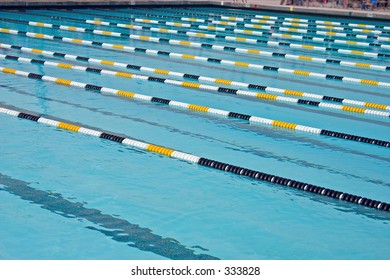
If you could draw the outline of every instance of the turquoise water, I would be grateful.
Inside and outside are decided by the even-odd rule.
[[[248,179],[127,147],[116,143],[54,128],[1,114],[0,148],[0,259],[7,259],[248,259],[388,259],[390,255],[389,213],[266,183]],[[0,73],[0,106],[13,106],[18,110],[32,112],[127,136],[193,154],[390,203],[390,154],[387,148],[277,128],[267,127],[181,110],[173,110],[167,106],[132,102],[121,98]],[[9,60],[0,60],[0,66],[200,105],[389,141],[389,118],[378,117],[216,93],[145,81],[107,76]],[[130,53],[9,34],[0,33],[0,43],[8,44],[186,73],[389,105],[388,88],[317,79],[238,67]],[[162,19],[158,16],[183,17],[185,13],[197,18],[208,18],[208,13],[226,13],[216,8],[177,9],[162,8],[150,10],[136,9],[54,11],[50,10],[0,11],[0,18],[34,21],[197,42],[389,66],[389,58],[369,58],[286,48],[198,38],[85,24],[81,20],[98,18],[104,21],[130,23],[118,17]],[[20,23],[0,21],[0,27],[18,30],[229,60],[386,82],[390,82],[389,72],[289,60],[278,57],[257,57],[253,55],[177,46],[31,26]],[[0,48],[0,54],[82,65],[88,64]],[[258,11],[228,10],[237,15],[273,14]],[[159,25],[164,28],[200,32],[195,28],[182,28]],[[91,66],[118,71],[124,70],[104,65]],[[376,47],[362,51],[390,53]],[[136,72],[132,73],[178,79],[162,75]],[[334,45],[338,48],[353,49],[357,47]],[[240,36],[229,33],[217,32],[222,35]],[[141,23],[136,25],[157,26]],[[273,41],[278,39],[261,37]],[[348,22],[341,18],[336,21]]]

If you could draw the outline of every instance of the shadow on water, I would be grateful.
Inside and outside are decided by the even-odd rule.
[[[219,258],[206,254],[195,254],[194,251],[181,244],[173,238],[165,238],[155,234],[149,228],[143,228],[136,224],[132,224],[126,220],[115,217],[113,215],[103,214],[99,209],[86,208],[81,202],[72,202],[62,197],[61,194],[44,191],[33,188],[26,182],[20,180],[14,179],[0,173],[0,184],[4,186],[1,190],[6,191],[24,200],[40,205],[40,207],[67,218],[74,218],[86,220],[96,225],[96,227],[92,226],[85,227],[88,229],[97,231],[111,238],[116,241],[125,243],[129,246],[136,248],[143,251],[148,251],[167,258],[177,260],[215,260]]]

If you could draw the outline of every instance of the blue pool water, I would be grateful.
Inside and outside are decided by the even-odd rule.
[[[390,259],[389,213],[325,197],[230,174],[124,146],[117,143],[63,130],[0,114],[0,202],[0,259],[286,259]],[[388,148],[274,127],[257,125],[149,103],[134,102],[122,98],[13,75],[0,73],[0,106],[54,118],[122,135],[204,157],[385,202],[390,202],[390,153]],[[390,83],[390,72],[297,60],[273,56],[268,57],[134,40],[32,26],[10,20],[32,21],[251,49],[390,66],[388,57],[371,58],[310,50],[232,42],[145,31],[138,31],[83,23],[87,18],[119,23],[130,23],[130,18],[146,18],[168,21],[173,17],[216,18],[209,13],[220,14],[229,13],[250,18],[257,14],[283,16],[287,15],[245,10],[225,10],[217,8],[175,9],[166,8],[142,9],[0,11],[0,28],[4,28],[171,52],[385,82]],[[267,101],[140,80],[99,75],[92,73],[1,59],[0,66],[194,104],[388,141],[390,141],[389,118],[347,112],[280,102]],[[389,88],[321,79],[225,65],[118,51],[4,33],[0,33],[0,43],[216,78],[231,80],[342,98],[390,105]],[[120,68],[42,56],[38,54],[0,48],[0,54],[121,71]],[[386,54],[390,52],[378,47],[362,48],[354,45],[320,44],[309,41],[298,42],[264,36],[263,40],[299,43]],[[211,31],[140,23],[132,24],[215,34]],[[389,23],[337,18],[332,21],[365,23],[390,26]],[[180,78],[128,69],[132,73],[179,80]],[[256,38],[252,36],[218,32],[222,35]],[[389,42],[365,41],[385,44]]]

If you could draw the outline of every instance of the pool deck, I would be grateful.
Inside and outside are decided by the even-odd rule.
[[[302,6],[280,5],[281,0],[229,0],[225,1],[215,0],[210,0],[206,1],[200,0],[182,0],[178,1],[164,0],[157,1],[149,0],[115,0],[111,1],[103,0],[85,0],[81,1],[67,0],[56,1],[50,0],[32,0],[28,1],[14,0],[0,0],[0,7],[6,7],[10,8],[15,7],[35,7],[54,6],[59,7],[76,6],[99,5],[109,6],[140,5],[212,5],[228,7],[246,8],[266,10],[280,12],[303,13],[317,15],[339,16],[348,17],[371,19],[390,20],[390,10],[388,9],[379,8],[374,11],[368,10],[362,10],[359,8],[352,9],[352,8],[345,9],[341,7],[335,7],[335,4],[329,3],[324,6],[326,7],[319,7],[318,2],[316,7],[308,7],[306,4]]]

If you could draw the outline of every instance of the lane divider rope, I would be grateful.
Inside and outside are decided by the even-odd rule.
[[[136,79],[145,81],[154,82],[177,86],[186,88],[190,88],[194,90],[205,90],[218,93],[232,94],[236,95],[277,102],[292,103],[296,105],[311,106],[318,108],[324,108],[344,111],[369,115],[372,115],[390,118],[390,113],[381,111],[370,110],[349,106],[336,105],[322,102],[314,102],[309,100],[293,98],[285,98],[275,95],[234,89],[223,87],[212,86],[191,82],[184,82],[168,79],[134,74],[126,72],[119,72],[101,69],[102,68],[93,68],[87,67],[41,60],[0,54],[0,59],[6,59],[16,61],[23,63],[37,64],[61,68],[65,69],[96,73],[104,76],[128,78],[129,79]],[[388,105],[386,108],[390,108]]]
[[[231,66],[234,67],[241,67],[262,70],[264,70],[291,75],[301,76],[319,79],[345,82],[346,83],[360,84],[369,86],[390,87],[390,83],[386,82],[364,79],[360,79],[335,75],[318,73],[300,70],[289,69],[285,68],[269,66],[238,61],[234,61],[221,59],[198,56],[193,55],[141,48],[137,48],[115,44],[84,40],[80,39],[29,32],[10,29],[0,27],[0,33],[5,33],[15,35],[23,35],[29,37],[41,39],[54,40],[92,46],[100,46],[104,48],[130,52],[144,53],[144,54],[156,56],[163,56],[177,59],[196,60],[197,62],[218,64]],[[143,41],[160,42],[175,41],[171,44],[177,44],[181,45],[181,41],[150,37],[148,36],[130,35],[132,39]],[[94,34],[109,36],[117,36],[114,32],[95,30]],[[190,43],[182,45],[189,47]],[[84,31],[71,30],[71,31],[82,32]]]
[[[253,14],[253,16],[249,16],[249,14],[247,18],[240,18],[236,16],[235,15],[237,15],[232,13],[227,12],[227,11],[222,14],[212,13],[205,13],[205,11],[199,11],[203,13],[194,13],[193,11],[198,11],[196,10],[192,10],[191,8],[191,11],[185,12],[184,12],[180,10],[179,12],[175,11],[170,11],[158,10],[158,13],[163,13],[173,15],[197,16],[201,17],[205,17],[205,19],[215,18],[217,17],[222,19],[225,20],[240,21],[240,22],[251,19],[251,18],[255,18]],[[137,8],[135,9],[131,9],[131,11],[137,14],[145,14],[146,11],[147,12],[155,12],[155,11],[147,9]],[[278,20],[278,17],[268,16],[266,16],[261,19],[264,19],[274,21]],[[96,10],[100,10],[109,12],[115,10],[107,8],[102,8],[100,9],[94,9]],[[130,10],[116,9],[115,11],[119,12],[123,11],[124,12],[130,11]],[[235,16],[234,17],[227,16],[225,15],[230,15],[234,15]],[[141,12],[141,11],[145,11],[145,12]]]
[[[390,41],[390,37],[367,35],[358,34],[344,33],[336,32],[332,30],[330,32],[329,30],[325,31],[316,31],[304,29],[302,29],[294,27],[278,27],[278,30],[286,32],[295,33],[312,34],[312,33],[328,37],[341,37],[345,38],[352,37],[358,39],[367,40],[369,39],[381,41]],[[374,47],[377,45],[373,42],[369,45]]]
[[[264,24],[268,24],[261,20],[250,20],[251,23],[233,23],[228,21],[212,20],[208,23],[218,25],[238,27],[244,27],[257,29],[280,30],[284,26],[288,26],[310,28],[315,28],[315,30],[309,29],[305,29],[308,31],[305,33],[314,33],[322,31],[317,29],[335,30],[347,32],[353,32],[351,33],[341,33],[351,36],[349,37],[354,37],[358,38],[357,36],[362,35],[353,33],[361,33],[379,35],[389,35],[390,32],[381,31],[377,30],[371,30],[356,28],[351,29],[338,27],[331,27],[324,25],[316,25],[316,26],[299,23],[283,22],[281,26],[265,25],[259,25],[259,23]],[[388,41],[390,38],[386,36],[380,36],[382,41]]]
[[[335,59],[329,59],[314,57],[306,55],[295,55],[286,53],[272,52],[257,49],[248,49],[225,46],[219,46],[207,44],[210,48],[218,50],[256,55],[270,57],[276,57],[285,58],[289,60],[299,60],[307,62],[311,62],[325,64],[333,64],[341,66],[376,70],[383,71],[390,71],[390,66],[384,66],[363,62],[353,62]],[[120,28],[135,30],[145,30],[153,32],[166,33],[172,33],[171,30],[164,28],[159,28],[118,23],[106,22],[99,20],[83,20],[65,17],[45,15],[43,16],[58,20],[60,19],[71,20],[90,24],[106,26],[114,26]],[[223,28],[211,26],[203,26],[207,29],[217,31],[225,30],[227,28]],[[159,24],[164,24],[168,26],[178,26],[180,23],[172,22],[163,22],[159,21]],[[187,32],[177,30],[176,34],[186,33]],[[189,24],[182,27],[193,27]],[[36,22],[34,26],[40,26]],[[197,36],[198,32],[192,32]],[[216,35],[217,39],[220,35]],[[267,41],[263,42],[267,44]]]
[[[159,18],[175,18],[175,19],[187,22],[188,22],[206,23],[210,21],[208,20],[199,19],[195,18],[191,17],[192,18],[184,17],[173,17],[165,16],[161,15],[147,14],[136,12],[134,11],[135,14],[141,14],[146,16],[149,17],[149,16]],[[98,13],[96,14],[90,13],[92,12],[87,13],[80,11],[72,10],[71,13],[74,14],[94,15],[97,16],[105,16]],[[51,9],[52,11],[65,13],[69,13],[69,10],[65,11],[59,11],[55,9]],[[100,9],[95,9],[95,11],[98,11]],[[127,15],[129,15],[129,13],[124,13]]]
[[[310,25],[315,26],[319,24],[322,25],[328,25],[342,27],[344,28],[348,26],[348,27],[352,27],[352,31],[355,28],[365,28],[362,30],[375,29],[371,31],[374,31],[380,29],[390,31],[390,26],[376,25],[372,25],[357,23],[344,23],[332,21],[312,20],[308,20],[293,18],[285,18],[285,21],[297,23],[305,23],[309,25],[310,27],[309,23],[315,23]]]
[[[159,25],[163,24],[171,26],[182,27],[188,27],[211,31],[217,31],[230,32],[240,34],[258,36],[265,36],[283,39],[298,40],[309,40],[318,43],[332,43],[344,45],[351,45],[363,47],[377,47],[389,50],[390,45],[380,44],[371,42],[371,43],[347,40],[339,40],[327,37],[352,37],[358,39],[376,39],[380,41],[390,41],[390,37],[376,36],[377,37],[364,35],[332,32],[304,30],[302,29],[270,26],[265,26],[254,24],[244,24],[243,27],[255,29],[264,29],[274,31],[274,30],[281,31],[299,33],[322,35],[328,38],[322,38],[311,36],[300,36],[283,33],[267,32],[251,30],[247,29],[227,28],[210,25],[181,24],[178,22],[166,22],[159,20],[142,19],[134,18],[135,22],[151,24],[152,25]],[[225,25],[224,22],[218,21],[212,21],[213,24],[220,25]],[[263,43],[263,40],[259,40],[258,43]],[[217,38],[222,38],[220,34]]]
[[[338,24],[332,24],[336,22],[313,20],[307,20],[301,21],[296,18],[290,18],[278,17],[280,18],[269,16],[261,16],[259,15],[255,18],[266,19],[271,19],[275,20],[275,25],[270,25],[266,26],[257,25],[251,28],[264,29],[269,29],[282,30],[282,27],[276,25],[277,24],[281,24],[284,26],[292,26],[297,27],[314,28],[303,30],[303,29],[291,31],[293,32],[321,34],[324,31],[316,31],[312,29],[320,29],[335,30],[349,32],[361,33],[370,34],[374,34],[374,36],[370,36],[358,34],[348,33],[341,33],[327,32],[329,36],[353,37],[363,39],[371,38],[372,39],[377,39],[381,41],[390,41],[390,37],[384,37],[380,36],[378,37],[375,35],[386,34],[386,35],[390,34],[390,26],[375,26],[371,25],[359,24],[353,24],[348,25]],[[247,18],[220,16],[216,15],[222,20],[226,20],[224,23],[223,21],[219,21],[221,25],[234,25],[226,22],[227,21],[235,21],[239,22],[236,26],[243,26],[247,25],[243,22],[256,22],[256,20],[250,21],[254,17]],[[217,24],[218,21],[211,21],[212,23]],[[368,28],[373,28],[374,30],[367,29]],[[361,28],[352,28],[354,27],[359,27]],[[215,14],[211,17],[214,18]],[[366,29],[362,29],[361,27],[366,28]],[[313,24],[307,24],[308,22]],[[377,30],[382,29],[384,30]]]
[[[246,22],[267,24],[270,25],[275,25],[281,23],[282,25],[287,22],[298,24],[301,22],[297,19],[289,18],[283,18],[283,20],[270,20],[267,18],[253,18],[246,19],[234,17],[221,16],[220,19],[222,20],[220,24],[224,25],[235,26],[242,26]],[[390,31],[390,27],[386,26],[379,26],[360,24],[354,24],[352,23],[349,25],[338,25],[338,28],[344,28],[345,30],[349,30],[353,31],[355,28],[349,28],[345,26],[363,28],[366,28],[358,32],[370,33],[373,30],[367,29],[367,28],[376,29],[383,29],[383,31],[379,30],[375,30],[371,33],[380,34],[390,34],[390,32],[385,31],[386,29]],[[165,18],[173,18],[184,21],[203,23],[213,23],[214,20],[208,18],[206,19],[201,19],[192,17],[190,18],[186,17],[168,16],[159,15],[151,13],[148,14],[136,12],[132,9],[131,13],[140,14],[148,17]],[[314,24],[310,24],[310,25],[303,23],[305,27],[318,28],[327,28],[333,27],[330,21],[318,21]],[[124,14],[128,15],[129,13],[123,12],[116,10],[115,13]]]
[[[257,84],[247,83],[219,78],[214,78],[205,76],[201,76],[189,73],[184,73],[162,69],[152,68],[143,66],[128,64],[112,61],[73,55],[69,54],[49,51],[33,48],[35,49],[19,46],[0,43],[0,48],[11,50],[16,50],[27,53],[31,53],[37,55],[42,55],[57,58],[61,58],[70,61],[79,61],[86,62],[97,65],[111,66],[126,69],[137,70],[143,72],[152,73],[176,77],[210,83],[241,87],[253,90],[259,90],[273,94],[280,94],[297,96],[320,100],[329,101],[338,103],[351,105],[390,111],[390,105],[381,104],[370,102],[360,101],[335,97],[316,94],[288,89],[269,87]],[[296,102],[304,104],[308,102],[300,99]],[[260,94],[260,98],[267,96],[269,100],[271,96]],[[7,56],[11,59],[15,60],[18,57],[11,56]],[[238,91],[230,90],[225,92],[234,93]],[[385,113],[380,115],[386,117]]]
[[[333,47],[324,47],[309,45],[298,44],[282,42],[278,42],[256,39],[258,40],[242,38],[247,40],[241,40],[232,39],[232,41],[238,41],[246,43],[255,44],[259,43],[266,44],[270,46],[281,46],[290,48],[295,49],[303,49],[307,51],[334,52],[340,54],[353,55],[365,57],[375,58],[386,57],[390,57],[390,54],[382,53],[366,52],[357,50],[341,49]],[[115,16],[107,16],[96,14],[86,14],[89,15],[95,15],[100,16],[104,18],[118,18]],[[126,20],[132,20],[131,18],[117,17]],[[85,14],[87,13],[78,12],[77,13]],[[232,37],[230,36],[224,36],[227,37]],[[236,38],[235,36],[231,38]]]
[[[377,65],[368,63],[354,62],[332,59],[319,58],[306,55],[295,55],[286,53],[272,52],[256,49],[249,49],[226,46],[221,46],[208,44],[211,49],[222,50],[232,52],[271,57],[283,57],[290,60],[301,60],[309,62],[337,64],[341,66],[363,68],[384,71],[390,71],[390,66]],[[178,34],[180,35],[185,33],[190,37],[198,37],[211,38],[210,34],[186,31],[174,30],[163,28],[158,28],[118,23],[110,22],[106,22],[98,20],[86,20],[85,22],[89,24],[108,26],[114,26],[120,28],[135,30],[147,30],[153,32]],[[220,31],[226,29],[210,26],[203,26],[209,30]],[[248,34],[256,34],[257,31],[243,30],[243,33]],[[227,37],[222,35],[215,35],[212,37],[216,38]],[[261,40],[264,43],[271,45],[275,43]],[[323,39],[326,41],[338,41],[333,39]],[[286,33],[286,37],[290,37],[290,35]],[[168,21],[165,25],[170,25]],[[390,50],[390,44],[388,47]]]
[[[302,29],[292,28],[288,28],[281,26],[269,25],[251,24],[245,23],[238,26],[252,29],[269,30],[277,30],[290,32],[297,33],[314,34],[333,37],[350,37],[358,39],[377,39],[382,41],[386,41],[390,40],[390,37],[379,37],[376,35],[367,35],[347,33],[342,33],[319,31]],[[217,23],[221,21],[211,21],[211,25],[201,25],[201,23],[192,23],[172,22],[168,22],[160,20],[151,20],[152,25],[154,21],[164,25],[171,26],[189,28],[197,28],[205,30],[234,32],[234,28],[219,27],[214,25],[224,25]],[[112,18],[125,20],[133,22],[142,22],[143,18],[126,18],[117,16],[113,16],[101,15],[101,17],[108,18]],[[61,18],[71,20],[76,20],[73,18],[61,16],[57,16],[40,14],[29,12],[28,14],[39,16],[55,18]],[[338,30],[337,27],[325,26],[321,29],[327,29]],[[92,15],[99,16],[99,14],[93,14],[81,13],[79,14],[94,16]],[[145,19],[150,21],[150,17]],[[340,30],[344,30],[341,27]],[[255,35],[256,33],[251,34]]]
[[[168,16],[159,15],[151,13],[148,13],[148,14],[132,11],[133,13],[138,14],[144,15],[148,17],[150,16],[154,17],[169,18],[174,18],[183,21],[188,22],[207,23],[213,21],[209,19],[203,19],[192,17],[188,17]],[[249,21],[253,22],[267,24],[273,24],[277,23],[273,20],[265,19],[252,19]],[[123,12],[116,10],[115,13],[123,14],[127,14],[128,15],[130,13]],[[227,16],[221,19],[223,19],[228,20]],[[237,24],[232,22],[231,24]]]
[[[155,153],[161,155],[187,162],[218,170],[235,174],[239,176],[246,177],[257,180],[271,183],[277,185],[285,186],[299,190],[316,194],[327,197],[333,198],[352,203],[384,211],[390,211],[390,204],[360,196],[306,183],[283,177],[245,168],[203,157],[197,156],[192,154],[179,151],[166,147],[137,140],[129,137],[125,137],[114,134],[92,129],[69,122],[58,121],[52,118],[42,117],[36,114],[27,113],[14,110],[4,107],[0,107],[0,113],[10,116],[13,116],[21,119],[28,120],[69,131],[97,137],[129,146],[137,149]]]
[[[90,84],[83,83],[66,79],[22,71],[10,68],[0,67],[0,73],[15,75],[32,79],[55,83],[58,85],[94,91],[111,95],[117,95],[128,99],[129,100],[136,100],[153,104],[155,103],[167,105],[176,109],[181,109],[194,111],[215,116],[220,116],[226,118],[231,118],[243,120],[256,124],[283,128],[291,130],[302,131],[308,133],[327,136],[347,140],[366,143],[368,144],[390,148],[390,141],[386,141],[338,132],[306,126],[296,124],[277,120],[273,120],[265,118],[239,113],[222,110],[195,104],[190,104],[162,98],[139,94],[132,92]],[[94,70],[92,69],[88,71],[94,72]]]
[[[179,12],[179,14],[193,15],[192,11],[202,12],[203,14],[198,14],[196,15],[210,17],[222,16],[224,20],[239,21],[247,20],[252,18],[263,19],[269,19],[281,22],[285,21],[296,22],[308,23],[329,25],[334,26],[341,26],[360,27],[378,29],[390,30],[390,26],[376,25],[370,25],[358,23],[346,23],[331,21],[314,20],[310,19],[293,18],[280,16],[276,17],[277,16],[262,15],[256,14],[256,15],[245,13],[234,13],[225,11],[221,12],[212,10],[214,11],[212,13],[204,14],[204,10],[199,10],[191,8],[191,12]],[[171,13],[167,11],[163,11],[159,10],[159,12],[166,13]],[[138,8],[135,10],[143,10],[142,8]],[[245,18],[240,18],[237,16],[242,16]],[[228,17],[226,15],[232,15]],[[171,9],[176,9],[175,7]],[[133,8],[131,11],[133,12]]]
[[[331,26],[323,25],[318,25],[314,26],[309,24],[293,22],[283,22],[282,24],[283,26],[302,27],[309,31],[309,30],[312,30],[307,28],[309,28],[324,29],[333,31],[334,30],[343,32],[354,32],[352,33],[348,33],[346,34],[351,34],[357,36],[365,36],[361,34],[353,34],[355,33],[359,33],[370,34],[370,36],[375,36],[382,41],[388,41],[389,37],[387,37],[390,33],[390,32],[388,32],[377,30],[371,30],[367,29],[355,28],[350,29],[348,28]],[[379,36],[382,35],[387,35],[386,37],[384,36]]]
[[[110,22],[106,22],[98,20],[81,20],[83,23],[106,26],[112,26],[134,30],[146,30],[159,33],[167,33],[179,35],[183,35],[189,37],[198,37],[210,39],[222,39],[228,41],[235,41],[254,43],[272,44],[273,41],[267,41],[259,39],[253,39],[241,37],[235,37],[223,35],[198,32],[177,30],[175,29],[157,28],[140,25],[127,24]],[[230,29],[218,27],[198,25],[196,29],[204,29],[210,31],[222,31],[226,32],[229,31],[240,34],[262,36],[267,36],[284,39],[290,39],[302,41],[303,40],[311,40],[318,43],[332,43],[344,45],[349,45],[365,47],[377,47],[390,50],[390,45],[345,40],[341,40],[329,38],[321,38],[309,36],[300,36],[283,33],[262,32],[243,29]],[[165,22],[142,19],[143,20],[134,19],[135,22],[145,23],[155,25],[159,25],[164,24],[168,26],[177,26],[176,22]],[[327,32],[321,32],[327,35],[337,33]],[[283,29],[289,32],[294,29]]]
[[[280,16],[278,17],[266,15],[256,15],[237,13],[231,13],[224,11],[223,14],[211,13],[213,14],[204,14],[204,10],[202,14],[197,14],[190,12],[186,13],[180,12],[174,12],[174,13],[167,11],[163,11],[159,10],[159,12],[172,14],[176,14],[197,15],[207,17],[219,17],[224,20],[235,21],[242,22],[253,18],[260,19],[272,20],[276,22],[283,22],[287,21],[292,22],[311,23],[315,26],[317,24],[321,24],[335,26],[364,27],[362,28],[379,29],[390,30],[390,26],[378,25],[372,25],[357,23],[345,23],[334,21],[327,21],[306,19],[285,17]],[[238,17],[236,15],[246,16],[246,18]],[[134,10],[142,10],[140,9],[132,9],[131,12],[134,12]],[[229,14],[233,16],[225,16]],[[199,11],[198,9],[193,11]]]
[[[225,20],[235,20],[236,17],[236,21],[241,21],[253,18],[255,18],[255,15],[246,14],[238,13],[234,13],[226,11],[221,12],[217,11],[208,12],[204,11],[206,10],[192,9],[187,12],[184,11],[180,8],[176,8],[172,7],[169,9],[176,10],[175,12],[160,10],[157,11],[160,13],[177,14],[189,16],[195,15],[196,16],[202,16],[207,18],[220,17],[224,17]],[[260,18],[263,19],[272,20],[276,20],[275,21],[279,19],[279,17],[271,16],[264,16]],[[134,9],[135,10],[137,11],[154,12],[146,8],[139,7]],[[112,9],[106,8],[98,9],[98,10],[102,10],[113,11]],[[129,11],[126,9],[119,9],[123,11]],[[237,16],[244,16],[244,18],[240,18]],[[194,13],[196,12],[201,12],[199,13]],[[133,9],[130,10],[133,11]]]
[[[198,32],[162,29],[156,28],[154,31],[161,33],[167,33],[179,35],[183,35],[189,37],[197,37],[209,39],[222,39],[226,41],[230,41],[253,44],[264,43],[270,46],[287,46],[295,48],[314,50],[325,52],[329,49],[341,53],[376,57],[383,56],[390,57],[390,54],[367,52],[356,50],[336,49],[332,47],[321,47],[317,46],[287,43],[272,41],[267,41],[259,39],[254,39],[243,37],[239,37],[220,35]],[[155,37],[135,35],[132,34],[115,32],[104,30],[98,30],[90,29],[74,26],[59,25],[40,22],[22,21],[23,20],[6,19],[6,20],[34,26],[55,29],[59,29],[69,31],[78,32],[117,37],[128,37],[137,40],[144,38],[143,40],[154,42],[165,43],[176,45],[188,46],[201,48],[203,44],[195,42],[169,39]],[[347,41],[331,39],[318,38],[319,41],[324,42],[333,42],[341,44],[370,47],[372,43],[366,45],[365,44],[353,41]],[[121,24],[121,27],[136,30],[142,30],[142,26],[137,26],[125,24]],[[220,50],[224,50],[229,46],[223,46],[207,44],[212,46],[206,47]],[[390,49],[390,45],[375,44],[375,46]],[[253,50],[253,52],[248,52],[248,49],[243,49],[247,53],[255,54],[261,52],[258,50]],[[293,35],[285,34],[287,36],[279,36],[282,34],[277,34],[280,39],[281,37],[292,38]],[[85,22],[91,24],[97,24],[98,21]],[[1,17],[0,20],[4,20]]]
[[[333,43],[341,45],[350,45],[367,48],[373,47],[377,47],[390,50],[390,45],[362,42],[347,40],[341,40],[329,38],[322,38],[310,36],[301,36],[282,33],[265,32],[237,29],[233,28],[229,30],[212,26],[207,26],[201,25],[195,26],[188,24],[193,28],[211,31],[223,31],[225,32],[230,31],[234,33],[247,35],[266,36],[282,39],[295,40],[303,41],[301,40],[309,40],[318,43]],[[83,20],[72,18],[73,21],[76,21],[91,24],[109,26],[113,26],[135,30],[147,30],[152,32],[176,34],[178,35],[190,37],[199,37],[211,39],[223,39],[229,41],[238,41],[259,43],[258,40],[247,38],[236,37],[206,33],[161,28],[157,28],[127,24],[107,22],[103,22],[96,20]],[[157,25],[164,24],[159,21],[155,20],[134,18],[133,20],[140,23],[153,24]],[[28,23],[33,26],[39,26],[44,23],[39,22],[25,21],[25,23]],[[170,23],[169,26],[175,26],[175,23]],[[45,15],[41,17],[52,17]]]

